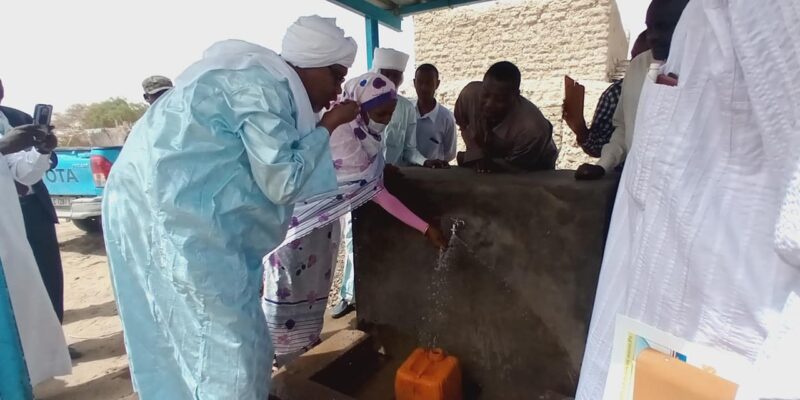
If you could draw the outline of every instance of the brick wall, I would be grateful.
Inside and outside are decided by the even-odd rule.
[[[567,74],[583,83],[587,89],[585,116],[589,122],[598,97],[609,84],[609,76],[613,74],[619,61],[627,59],[628,42],[623,30],[615,0],[516,0],[475,7],[465,7],[415,15],[415,57],[418,64],[432,63],[440,70],[442,82],[438,95],[440,102],[452,109],[459,92],[469,81],[481,79],[487,68],[496,61],[507,60],[520,66],[523,76],[522,93],[539,106],[555,127],[554,137],[561,151],[558,168],[574,168],[582,162],[589,160],[575,144],[574,135],[562,121],[560,108],[563,97],[563,76]]]

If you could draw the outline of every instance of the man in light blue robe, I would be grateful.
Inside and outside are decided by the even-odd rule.
[[[217,43],[177,79],[175,88],[160,98],[134,127],[110,175],[104,196],[103,221],[106,244],[135,387],[141,400],[224,399],[265,400],[268,396],[272,357],[271,341],[259,302],[262,275],[261,258],[283,242],[294,204],[337,188],[328,142],[329,132],[357,116],[356,104],[344,104],[331,110],[318,123],[315,115],[336,98],[356,52],[356,43],[335,25],[335,20],[314,16],[301,18],[286,32],[281,55],[254,44],[233,40]]]

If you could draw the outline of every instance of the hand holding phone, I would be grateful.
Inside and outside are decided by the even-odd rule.
[[[58,146],[58,142],[57,137],[54,133],[50,132],[41,140],[37,143],[35,147],[38,152],[42,154],[50,154]]]
[[[0,136],[0,154],[10,154],[29,149],[32,147],[38,147],[40,143],[44,142],[48,132],[37,125],[29,124],[15,127],[6,132],[4,136]]]
[[[35,107],[33,121],[35,126],[46,127],[48,134],[35,142],[35,147],[38,152],[44,154],[50,154],[58,145],[57,137],[52,132],[51,121],[53,108],[52,105],[44,104],[37,104]]]

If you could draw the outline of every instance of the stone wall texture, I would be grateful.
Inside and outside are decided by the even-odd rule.
[[[590,159],[576,146],[574,135],[561,119],[561,104],[563,100],[563,77],[568,74],[586,86],[585,118],[590,122],[598,98],[627,58],[628,40],[624,32],[615,0],[519,0],[502,2],[476,7],[463,7],[422,14],[415,16],[415,56],[418,64],[432,63],[440,70],[442,83],[438,94],[439,102],[452,109],[460,91],[470,81],[481,79],[484,73],[493,63],[504,60],[513,62],[520,67],[523,76],[522,93],[540,107],[547,118],[553,123],[555,140],[561,150],[557,168],[574,168]]]

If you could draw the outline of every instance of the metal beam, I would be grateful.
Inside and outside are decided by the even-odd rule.
[[[473,3],[478,3],[487,0],[431,0],[429,1],[405,6],[401,6],[398,11],[398,15],[402,17],[422,12],[445,8],[451,8],[459,6],[466,5]]]
[[[402,30],[402,17],[398,16],[395,12],[377,7],[365,0],[327,0],[358,14],[368,18],[375,19],[389,28],[399,32]]]
[[[366,44],[367,58],[367,65],[368,69],[372,69],[374,54],[374,50],[380,46],[379,41],[379,29],[378,20],[369,17],[365,17]]]

